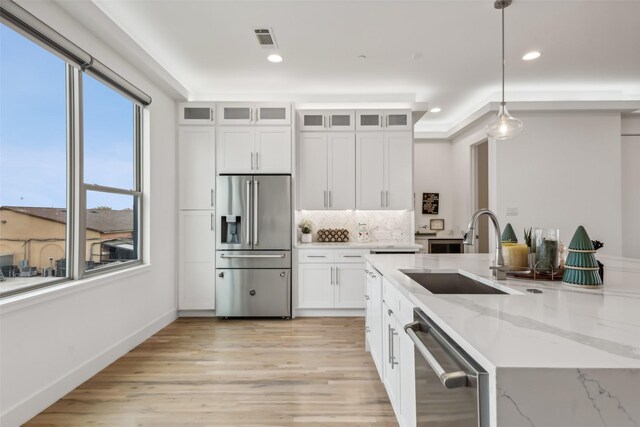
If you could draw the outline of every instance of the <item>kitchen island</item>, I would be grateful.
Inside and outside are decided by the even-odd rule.
[[[419,308],[489,373],[489,417],[491,426],[640,426],[640,261],[605,257],[598,257],[607,265],[603,289],[579,289],[558,283],[517,279],[495,282],[490,277],[489,256],[485,254],[441,255],[367,255],[368,266],[382,276],[386,287],[390,285],[413,306]],[[404,274],[401,270],[445,270],[462,273],[499,287],[506,286],[511,294],[476,295],[434,295]],[[411,377],[402,373],[401,380]],[[531,288],[543,292],[530,293]]]

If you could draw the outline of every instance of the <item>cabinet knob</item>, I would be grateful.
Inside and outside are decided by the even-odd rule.
[[[223,278],[224,277],[224,273],[222,272],[221,271],[218,275],[218,277]]]

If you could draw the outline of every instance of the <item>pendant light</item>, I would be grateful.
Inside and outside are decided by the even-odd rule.
[[[505,95],[505,53],[504,9],[510,5],[513,0],[496,0],[493,6],[497,9],[501,9],[502,19],[502,99],[497,117],[486,127],[487,135],[492,138],[499,140],[503,140],[511,138],[517,135],[522,131],[523,127],[522,121],[511,116],[506,108]]]

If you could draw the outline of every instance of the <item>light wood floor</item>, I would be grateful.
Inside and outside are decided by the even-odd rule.
[[[397,425],[383,385],[380,381],[370,356],[364,349],[364,320],[360,318],[303,318],[291,320],[229,320],[182,318],[171,324],[51,406],[29,422],[27,426],[75,426],[84,425],[133,426],[179,426],[350,425]]]

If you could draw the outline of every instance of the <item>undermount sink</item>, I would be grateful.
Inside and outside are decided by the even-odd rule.
[[[481,282],[458,272],[444,271],[442,272],[401,270],[402,273],[429,291],[434,294],[485,294],[508,295],[510,292],[502,290],[490,285]]]

